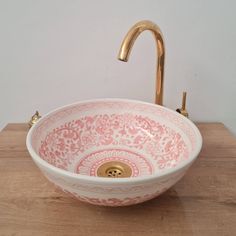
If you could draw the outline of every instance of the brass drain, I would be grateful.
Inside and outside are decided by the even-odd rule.
[[[97,176],[101,177],[118,178],[130,177],[132,175],[132,171],[130,167],[126,164],[121,162],[115,161],[110,161],[112,162],[107,162],[103,164],[98,168],[97,172]]]

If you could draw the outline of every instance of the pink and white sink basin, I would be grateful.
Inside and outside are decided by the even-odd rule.
[[[188,119],[176,112],[161,106],[143,102],[123,99],[101,99],[80,102],[57,109],[49,113],[39,120],[30,130],[27,137],[27,147],[35,163],[49,180],[64,191],[82,201],[97,205],[114,206],[122,206],[140,203],[158,196],[180,180],[198,155],[202,145],[202,137],[196,126]],[[106,167],[113,163],[118,169],[106,171]],[[106,177],[101,177],[98,172],[105,168]],[[126,166],[130,177],[123,176]]]

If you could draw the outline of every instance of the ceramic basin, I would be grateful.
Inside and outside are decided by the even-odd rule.
[[[199,154],[202,144],[201,134],[195,125],[188,119],[176,112],[162,106],[138,101],[119,99],[100,99],[80,102],[59,108],[49,113],[39,120],[30,130],[27,136],[27,147],[35,163],[49,180],[65,192],[77,198],[82,201],[97,205],[114,206],[122,206],[140,203],[158,196],[179,181]]]

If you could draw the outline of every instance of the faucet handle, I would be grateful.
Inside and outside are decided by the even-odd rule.
[[[186,100],[187,92],[183,92],[182,103],[182,107],[177,109],[176,111],[184,116],[188,118],[188,113],[186,109]]]
[[[28,123],[30,129],[41,117],[38,111],[36,111],[34,115],[33,115]]]

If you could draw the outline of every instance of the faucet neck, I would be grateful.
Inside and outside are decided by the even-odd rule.
[[[156,42],[157,48],[157,62],[156,81],[155,102],[156,104],[163,105],[163,100],[164,78],[164,65],[165,53],[164,42],[163,37],[161,31],[157,25],[150,21],[141,21],[137,23],[129,30],[122,43],[118,56],[119,60],[127,62],[129,58],[130,53],[135,41],[137,38],[143,31],[148,30],[152,32],[154,36]]]

